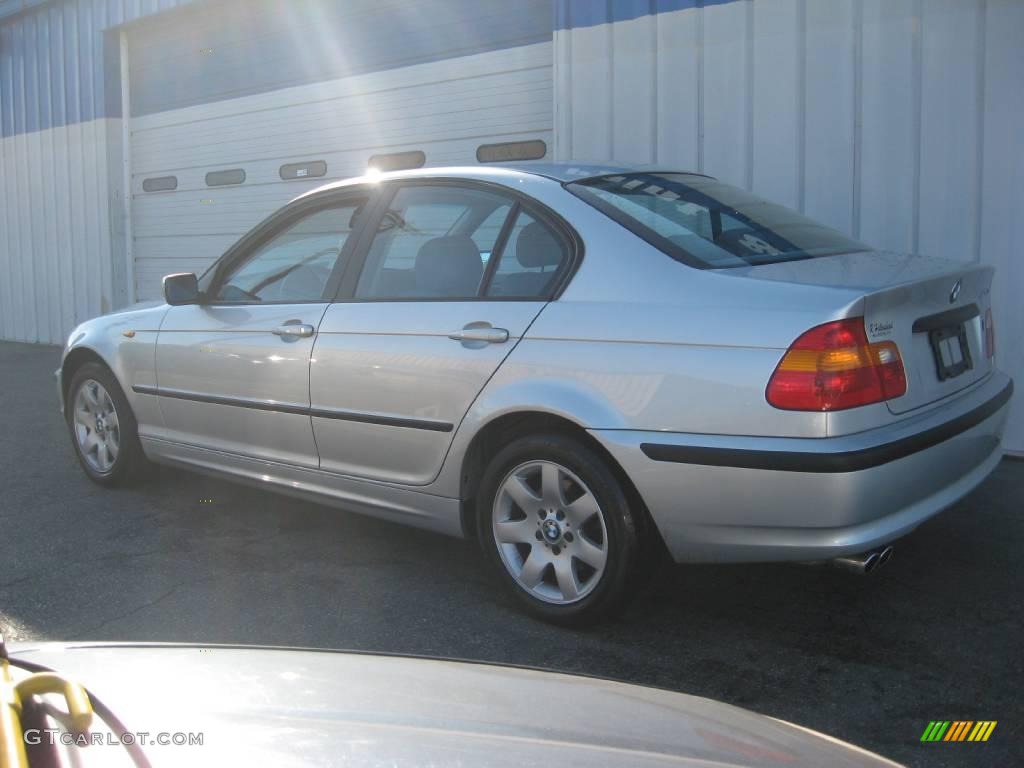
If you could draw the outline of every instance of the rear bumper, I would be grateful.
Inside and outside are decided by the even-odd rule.
[[[998,372],[953,401],[885,427],[842,437],[812,439],[772,438],[595,429],[593,433],[619,461],[638,489],[675,560],[717,562],[815,560],[857,553],[895,540],[963,497],[993,470],[1001,458],[1000,441],[1014,384],[1007,375]]]

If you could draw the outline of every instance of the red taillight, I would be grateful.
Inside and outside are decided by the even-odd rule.
[[[766,398],[770,404],[780,409],[812,411],[835,411],[883,401],[901,396],[906,392],[906,377],[898,347],[891,341],[869,343],[864,330],[863,317],[825,323],[804,333],[787,350],[768,383]]]
[[[991,308],[986,309],[984,326],[985,334],[985,353],[988,358],[993,358],[995,354],[995,338],[993,318]]]

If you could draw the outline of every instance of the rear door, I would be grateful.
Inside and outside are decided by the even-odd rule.
[[[406,484],[427,484],[437,475],[456,429],[474,399],[563,281],[574,253],[567,229],[529,201],[490,185],[456,182],[428,181],[392,185],[372,227],[360,270],[346,279],[341,300],[329,307],[322,321],[311,364],[310,389],[314,432],[324,470]]]
[[[286,213],[238,248],[211,277],[201,304],[171,307],[163,322],[157,341],[157,390],[167,439],[221,451],[316,468],[319,462],[309,414],[309,361],[316,335],[350,248],[346,248],[356,215],[368,200],[366,192],[357,192]]]

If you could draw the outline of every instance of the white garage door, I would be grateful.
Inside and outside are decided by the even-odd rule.
[[[470,164],[481,144],[539,139],[552,147],[552,94],[551,12],[547,1],[509,4],[494,0],[432,0],[416,4],[415,19],[399,6],[377,9],[364,2],[313,2],[286,6],[251,1],[181,9],[129,32],[130,127],[134,277],[137,299],[159,297],[161,276],[174,271],[202,271],[241,235],[291,198],[326,182],[364,173],[372,156],[421,152],[426,165]]]

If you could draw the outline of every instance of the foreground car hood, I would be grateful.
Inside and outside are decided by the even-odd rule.
[[[894,764],[872,754],[802,728],[706,699],[609,681],[491,665],[321,651],[190,646],[41,644],[11,647],[11,657],[49,666],[83,684],[119,716],[129,731],[203,733],[203,746],[145,746],[154,764],[221,765],[492,765],[496,766],[557,765],[877,766]],[[102,745],[87,748],[94,758],[121,748]]]

